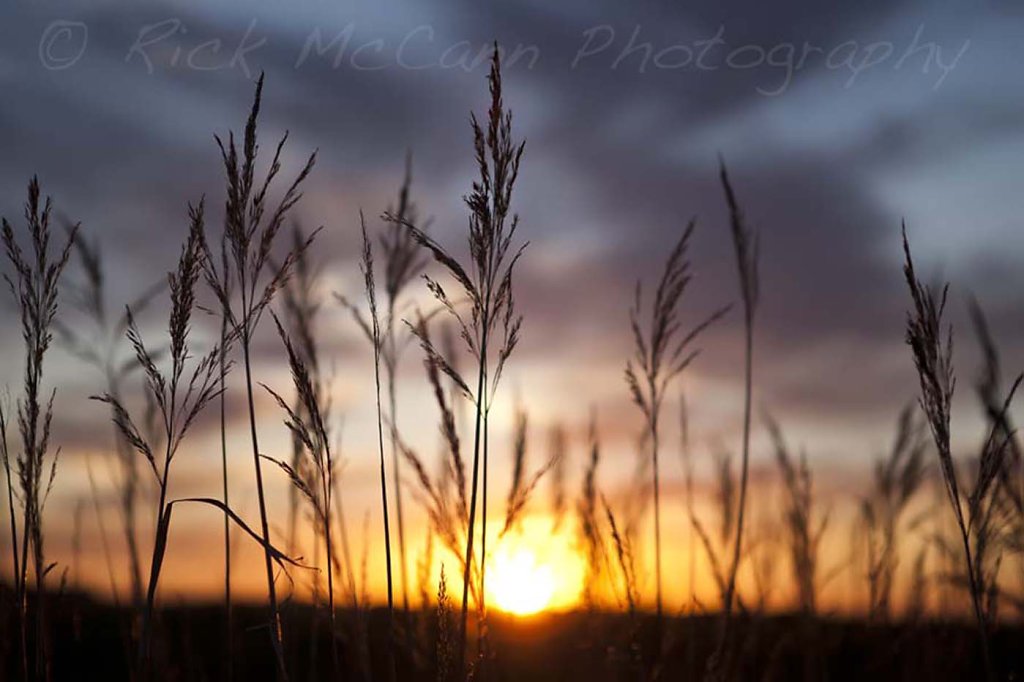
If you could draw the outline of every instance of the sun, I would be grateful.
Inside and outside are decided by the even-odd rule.
[[[555,593],[555,582],[554,573],[550,565],[539,564],[533,552],[525,548],[520,548],[511,553],[499,553],[494,557],[492,571],[488,585],[494,604],[501,610],[515,615],[524,616],[538,613],[549,606]]]
[[[520,533],[503,538],[489,559],[486,585],[489,602],[504,612],[519,616],[530,616],[544,611],[574,607],[578,601],[582,585],[583,573],[581,560],[571,548],[571,541],[551,535],[550,528],[531,527],[537,525],[528,520]]]

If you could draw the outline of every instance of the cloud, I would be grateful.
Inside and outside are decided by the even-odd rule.
[[[757,319],[757,399],[783,420],[794,443],[806,442],[813,460],[835,464],[843,455],[864,453],[864,433],[889,433],[894,412],[917,390],[902,336],[905,291],[899,268],[899,224],[906,215],[926,272],[945,262],[960,291],[974,291],[988,305],[1000,343],[1013,350],[1024,336],[1015,262],[1020,208],[1013,190],[1023,100],[1009,65],[1020,62],[1020,10],[1008,4],[956,10],[919,2],[799,3],[709,2],[516,2],[488,7],[438,0],[429,4],[149,3],[144,8],[110,3],[81,6],[19,2],[6,7],[0,27],[0,147],[0,213],[17,223],[27,177],[38,172],[62,211],[103,242],[114,307],[172,268],[186,230],[186,203],[206,195],[213,232],[223,205],[222,166],[212,135],[241,129],[250,105],[255,71],[268,73],[260,130],[264,154],[289,129],[283,177],[291,177],[315,148],[320,158],[296,217],[305,227],[325,226],[312,253],[324,270],[322,348],[336,368],[336,391],[356,481],[367,482],[374,423],[365,343],[329,298],[334,290],[358,296],[358,211],[364,210],[372,230],[397,190],[406,150],[414,151],[414,197],[440,240],[463,253],[467,218],[461,196],[469,190],[474,170],[468,116],[486,107],[485,63],[474,61],[496,37],[510,52],[504,94],[527,145],[517,198],[522,238],[531,242],[517,278],[517,299],[526,318],[522,345],[511,362],[506,400],[518,393],[541,407],[544,424],[564,416],[579,434],[595,404],[620,470],[629,461],[635,424],[620,372],[630,349],[626,314],[636,280],[652,288],[668,250],[691,216],[698,222],[692,253],[696,275],[684,299],[684,319],[694,321],[737,296],[735,266],[717,174],[717,153],[724,154],[743,207],[761,237],[763,306]],[[732,314],[701,339],[704,350],[689,379],[705,440],[735,441],[739,409],[740,317]],[[61,387],[58,435],[70,450],[103,448],[110,431],[92,428],[103,410],[84,401],[97,377],[55,352],[51,377]],[[77,64],[50,71],[40,61],[40,36],[57,19],[86,23],[89,45]],[[410,436],[431,444],[435,418],[414,348],[406,357]],[[278,341],[267,328],[255,347],[260,377],[287,387]],[[970,46],[936,89],[940,71],[923,51],[895,66],[921,27],[920,41],[935,41],[948,65],[966,40]],[[852,49],[858,61],[878,41],[892,42],[889,59],[855,74],[838,58]],[[708,68],[663,66],[718,35]],[[806,44],[819,48],[801,68],[767,59]],[[163,302],[144,317],[146,338],[160,338]],[[3,349],[20,348],[16,325],[2,325]],[[16,386],[20,368],[10,361],[0,371],[0,382]],[[729,55],[746,48],[756,67],[742,69]],[[212,326],[198,320],[196,341],[211,340]],[[968,340],[960,367],[969,376],[974,358]],[[197,424],[196,441],[207,441],[216,424]],[[244,426],[244,413],[233,404],[229,421]],[[1007,368],[1021,364],[1021,354],[1009,351]],[[964,333],[962,307],[953,306],[954,319]],[[133,52],[141,34],[154,41]]]

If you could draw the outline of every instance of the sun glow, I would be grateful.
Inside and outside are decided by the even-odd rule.
[[[533,553],[529,549],[521,548],[510,554],[500,554],[495,557],[490,587],[492,599],[499,609],[517,615],[532,615],[546,608],[550,603],[555,591],[555,581],[551,566],[538,563]]]
[[[504,537],[489,560],[486,585],[489,601],[502,611],[519,616],[526,616],[545,611],[572,607],[578,602],[583,580],[583,565],[581,559],[572,549],[572,540],[551,533],[546,521],[528,519],[520,533]]]

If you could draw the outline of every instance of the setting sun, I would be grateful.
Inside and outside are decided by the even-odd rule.
[[[552,566],[539,563],[533,553],[527,549],[519,549],[511,554],[503,554],[495,557],[492,576],[491,595],[497,607],[506,612],[517,615],[531,615],[543,610],[549,606],[555,590],[555,583]]]
[[[519,616],[528,616],[544,611],[571,608],[577,604],[582,586],[583,566],[580,558],[572,549],[572,540],[550,533],[546,520],[527,519],[520,533],[504,537],[489,560],[487,583],[488,598],[500,611]]]

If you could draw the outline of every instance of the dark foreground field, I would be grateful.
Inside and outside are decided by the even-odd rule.
[[[938,622],[884,626],[834,618],[805,621],[795,615],[746,618],[741,625],[741,669],[736,671],[736,680],[774,680],[970,680],[981,667],[976,632],[969,624]],[[523,619],[494,614],[490,618],[492,653],[487,664],[488,680],[581,681],[656,679],[673,680],[702,679],[704,663],[717,636],[718,618],[671,619],[666,628],[667,653],[655,670],[650,670],[653,617],[632,622],[627,614],[579,613],[545,615]],[[127,611],[66,594],[52,609],[54,680],[127,680]],[[161,612],[155,656],[159,679],[196,681],[224,679],[223,640],[223,606],[168,606]],[[265,608],[241,606],[235,612],[233,679],[251,681],[274,680],[274,661],[264,626]],[[328,679],[331,665],[327,641],[310,638],[312,609],[291,603],[284,611],[286,643],[294,680]],[[412,638],[399,635],[399,680],[436,680],[436,620],[416,614]],[[1019,679],[1024,671],[1024,649],[1019,645],[1024,632],[1020,627],[1003,627],[992,635],[998,680]],[[378,609],[362,620],[341,612],[338,620],[347,625],[343,653],[353,654],[352,625],[361,621],[369,624],[374,679],[385,679],[383,664],[385,613]],[[5,679],[16,679],[12,647],[17,639],[7,634],[2,637]],[[416,662],[407,653],[410,640]],[[9,621],[1,629],[13,633]]]

